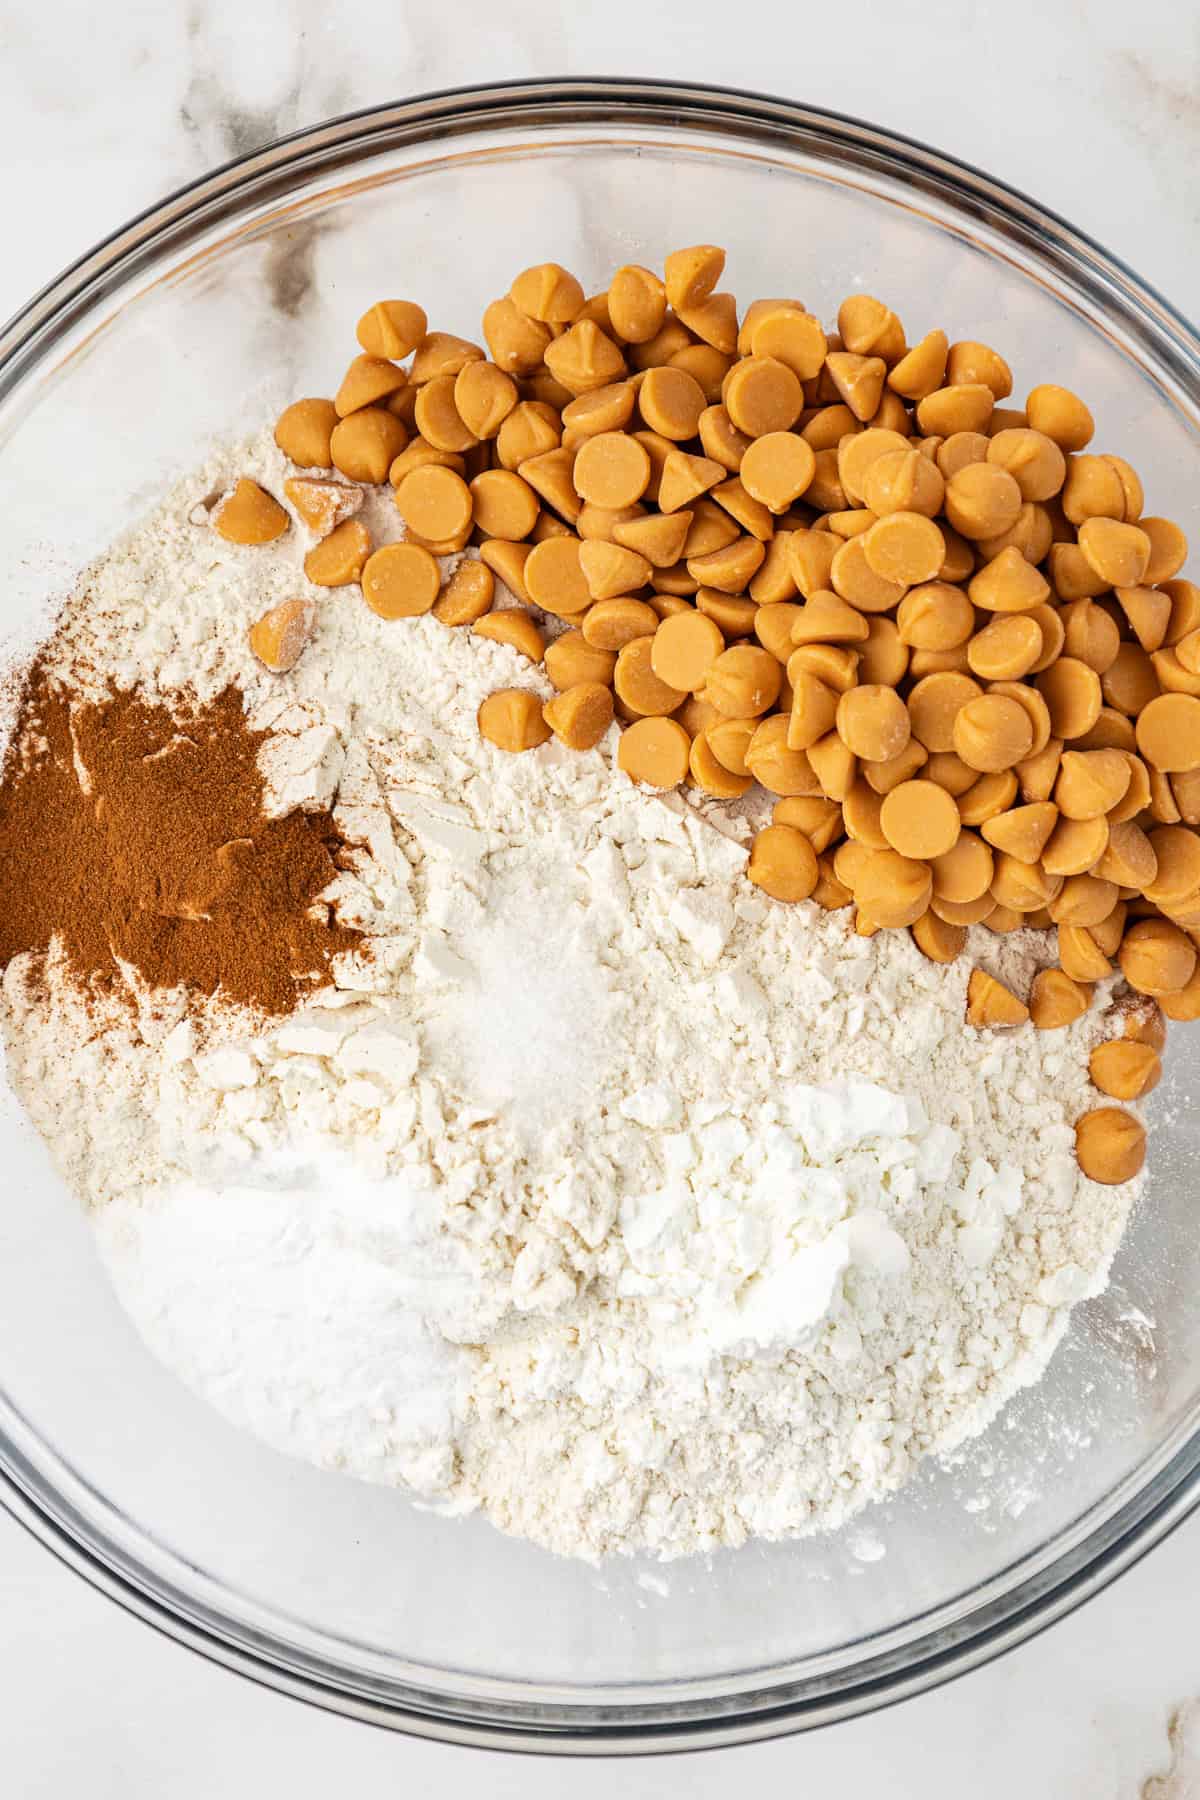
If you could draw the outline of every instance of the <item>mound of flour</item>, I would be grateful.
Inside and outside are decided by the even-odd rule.
[[[474,712],[491,688],[544,682],[516,653],[426,620],[384,623],[352,593],[305,589],[299,527],[278,551],[238,550],[188,520],[195,501],[239,470],[282,490],[276,452],[263,443],[200,474],[90,577],[59,638],[59,667],[87,683],[142,681],[155,697],[240,683],[253,719],[274,733],[263,757],[277,807],[331,802],[354,852],[330,895],[370,944],[336,966],[337,986],[270,1027],[158,995],[96,1021],[52,963],[47,989],[18,958],[3,983],[3,1019],[11,1079],[91,1212],[101,1252],[121,1299],[158,1355],[237,1424],[325,1467],[400,1486],[573,1555],[648,1550],[667,1555],[835,1526],[903,1481],[918,1459],[982,1430],[1012,1392],[1039,1377],[1078,1298],[1101,1289],[1134,1192],[1086,1182],[1074,1162],[1072,1120],[1090,1103],[1086,1064],[1105,1001],[1067,1032],[978,1033],[963,1028],[966,976],[976,960],[1025,991],[1041,940],[973,933],[968,957],[947,969],[925,961],[903,932],[855,938],[844,915],[772,903],[744,881],[749,825],[724,809],[638,790],[613,768],[613,739],[583,757],[555,746],[508,758],[478,739]],[[318,601],[318,630],[289,678],[267,677],[245,648],[246,625],[272,600],[305,590]]]

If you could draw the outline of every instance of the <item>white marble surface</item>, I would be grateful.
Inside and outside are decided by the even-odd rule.
[[[707,79],[780,92],[881,121],[971,160],[1028,191],[1102,238],[1186,312],[1200,313],[1200,13],[1178,0],[1011,0],[1002,8],[976,0],[862,0],[844,11],[772,0],[667,0],[669,29],[642,0],[610,0],[590,13],[537,0],[459,0],[452,6],[361,0],[353,9],[284,0],[192,0],[177,8],[140,0],[99,11],[76,0],[4,0],[0,7],[0,166],[4,171],[5,254],[0,260],[0,314],[7,314],[76,254],[173,186],[237,152],[329,113],[428,88],[514,76],[619,73]],[[1200,1794],[1200,1639],[1195,1623],[1200,1517],[1090,1607],[1007,1659],[921,1700],[830,1731],[745,1750],[627,1765],[563,1765],[444,1749],[356,1726],[260,1691],[168,1643],[85,1587],[0,1513],[0,1791],[16,1800],[181,1800],[285,1792],[299,1800],[329,1793],[516,1796],[607,1794],[614,1779],[638,1796],[715,1795],[747,1781],[762,1795],[836,1793],[852,1800],[959,1800],[1191,1800]]]

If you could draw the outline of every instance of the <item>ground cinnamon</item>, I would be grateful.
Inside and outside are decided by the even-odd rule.
[[[257,755],[265,734],[250,730],[235,688],[183,718],[122,692],[103,704],[82,705],[35,667],[28,681],[0,786],[0,967],[21,950],[45,951],[57,936],[79,981],[116,987],[127,964],[152,988],[184,987],[272,1014],[284,1013],[328,976],[330,959],[361,942],[360,934],[340,927],[315,899],[332,879],[341,842],[329,813],[299,813],[268,821]]]

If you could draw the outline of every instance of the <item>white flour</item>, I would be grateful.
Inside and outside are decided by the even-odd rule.
[[[902,1482],[918,1458],[982,1429],[1010,1394],[1040,1374],[1078,1297],[1101,1289],[1134,1190],[1098,1188],[1078,1175],[1071,1124],[1088,1103],[1087,1048],[1102,1035],[1101,1004],[1068,1032],[991,1035],[962,1027],[971,959],[1026,989],[1040,940],[972,933],[971,957],[947,969],[923,960],[904,933],[855,938],[844,915],[772,904],[744,882],[746,826],[725,812],[641,792],[612,770],[612,740],[586,757],[557,748],[506,758],[478,739],[474,712],[488,690],[544,680],[514,653],[428,621],[384,623],[352,592],[317,591],[318,631],[291,677],[267,677],[245,648],[245,627],[270,602],[301,591],[302,532],[278,554],[227,547],[186,518],[193,500],[247,467],[279,493],[282,470],[269,444],[199,474],[95,579],[65,641],[62,665],[168,692],[190,680],[207,696],[234,678],[275,737],[265,757],[277,805],[322,804],[337,790],[337,822],[361,850],[333,888],[341,918],[372,933],[371,952],[339,963],[336,988],[287,1022],[196,1031],[179,999],[97,1033],[60,980],[53,1008],[33,1004],[20,958],[4,982],[11,1077],[93,1214],[99,1245],[123,1301],[158,1354],[232,1419],[281,1448],[460,1511],[482,1506],[497,1523],[568,1554],[650,1549],[665,1555],[834,1526]]]

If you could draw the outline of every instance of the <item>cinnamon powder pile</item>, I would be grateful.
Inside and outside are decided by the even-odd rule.
[[[327,978],[331,958],[362,941],[313,903],[332,878],[341,841],[328,813],[300,813],[267,821],[257,755],[265,734],[249,730],[238,691],[230,689],[184,720],[123,692],[102,705],[80,705],[35,667],[25,687],[18,724],[0,781],[0,968],[22,950],[45,951],[57,935],[80,983],[117,987],[120,963],[131,965],[151,988],[184,987],[272,1014],[283,1014]]]

